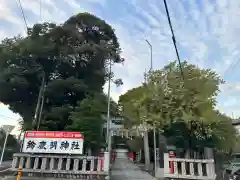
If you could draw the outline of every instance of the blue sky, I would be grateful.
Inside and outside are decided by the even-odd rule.
[[[66,0],[42,0],[42,10],[40,14],[40,0],[21,0],[26,17],[27,23],[30,26],[37,22],[48,21],[59,23],[63,22],[70,16],[82,12],[90,12],[106,20],[116,31],[122,50],[122,55],[126,60],[125,64],[115,66],[114,69],[116,76],[122,78],[124,82],[123,86],[117,88],[112,84],[112,96],[116,101],[119,95],[126,92],[129,89],[138,86],[143,80],[143,72],[150,67],[149,56],[149,48],[144,39],[149,39],[153,47],[153,63],[154,69],[161,68],[170,61],[175,60],[176,56],[171,39],[171,35],[163,4],[163,0]],[[221,92],[218,97],[218,108],[223,112],[229,115],[240,116],[240,86],[238,69],[240,65],[239,54],[240,56],[240,47],[239,35],[240,26],[239,22],[240,16],[240,1],[234,0],[168,0],[169,9],[179,49],[181,59],[196,64],[200,67],[205,68],[212,68],[226,80],[226,84],[221,86]],[[0,39],[20,34],[25,35],[25,27],[21,16],[21,12],[16,0],[0,0]],[[0,124],[15,124],[19,117],[10,112],[6,106],[0,104]]]

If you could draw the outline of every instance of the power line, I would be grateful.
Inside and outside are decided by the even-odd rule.
[[[226,68],[223,74],[223,78],[234,66],[235,65],[236,66],[240,60],[240,59],[236,59],[234,60],[233,60],[231,64]]]
[[[16,0],[16,2],[19,6],[21,11],[22,16],[26,29],[27,34],[28,32],[28,28],[26,19],[23,9],[22,5],[21,0]]]
[[[166,0],[164,0],[165,9],[167,14],[168,22],[171,30],[172,36],[172,38],[174,46],[178,60],[179,65],[181,73],[183,79],[184,81],[184,75],[180,59],[176,43],[176,41],[173,29],[171,22],[171,21],[167,5]]]

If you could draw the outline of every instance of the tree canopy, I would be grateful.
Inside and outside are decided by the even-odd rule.
[[[106,114],[107,106],[107,102],[105,101],[106,99],[104,95],[96,95],[94,96],[85,98],[83,101],[79,102],[78,106],[75,109],[75,111],[71,112],[70,119],[72,120],[72,124],[66,128],[68,128],[68,129],[82,132],[85,137],[84,142],[86,148],[92,147],[93,149],[99,147],[99,145],[103,147],[104,145],[103,132],[103,128],[104,120],[102,117],[103,114]],[[102,103],[105,102],[105,104]]]
[[[44,103],[40,129],[49,130],[57,130],[59,131],[68,129],[85,131],[86,136],[98,136],[88,134],[89,128],[95,128],[90,130],[97,133],[102,122],[99,112],[104,113],[103,108],[107,106],[107,98],[103,93],[103,86],[108,79],[115,80],[116,85],[122,85],[121,79],[115,79],[114,74],[109,72],[109,63],[121,63],[125,60],[120,56],[121,50],[113,28],[103,20],[95,16],[88,13],[80,13],[71,17],[62,24],[59,25],[51,23],[36,24],[32,27],[28,29],[28,35],[25,37],[18,36],[4,39],[0,45],[0,85],[1,89],[0,96],[0,102],[7,104],[12,111],[19,114],[23,118],[22,127],[26,130],[32,129],[32,123],[34,116],[40,89],[43,79],[45,80],[44,95]],[[98,108],[102,104],[101,109],[91,110],[94,114],[89,118],[89,106]],[[86,137],[89,144],[93,143],[90,137]],[[93,125],[93,126],[86,128],[85,123]],[[112,101],[111,105],[117,107],[116,103]],[[92,124],[89,121],[97,122]],[[82,125],[85,129],[80,128]],[[98,105],[96,101],[100,101]]]
[[[88,13],[81,13],[71,17],[61,25],[57,25],[52,23],[35,24],[33,27],[28,29],[28,35],[24,37],[17,36],[3,40],[0,46],[0,85],[1,89],[0,96],[0,102],[7,104],[12,111],[19,114],[23,117],[25,129],[30,129],[36,106],[37,99],[43,76],[46,80],[45,97],[43,113],[43,122],[50,127],[56,126],[57,130],[62,130],[73,123],[69,117],[71,113],[79,103],[89,95],[96,93],[102,93],[104,85],[108,77],[114,78],[112,73],[110,76],[107,68],[109,63],[121,63],[124,59],[120,57],[120,47],[116,36],[112,27],[103,20],[95,16]]]
[[[130,90],[125,94],[121,96],[119,102],[122,107],[123,114],[131,123],[140,124],[144,121],[161,129],[171,142],[178,146],[190,148],[196,146],[202,146],[215,147],[220,149],[224,149],[229,151],[234,144],[234,138],[236,134],[235,130],[232,126],[230,118],[216,111],[216,97],[219,91],[219,85],[224,82],[216,73],[209,69],[201,69],[194,65],[189,64],[185,62],[182,63],[184,78],[182,78],[179,66],[176,62],[171,62],[161,70],[150,71],[147,75],[147,82],[136,88]],[[230,148],[226,148],[223,144],[227,142]]]

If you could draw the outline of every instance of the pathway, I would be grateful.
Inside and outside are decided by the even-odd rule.
[[[112,167],[111,176],[110,180],[157,180],[157,179],[153,177],[148,173],[143,171],[136,165],[129,160],[127,159],[116,159],[116,160]]]

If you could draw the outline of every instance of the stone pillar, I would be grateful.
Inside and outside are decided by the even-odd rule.
[[[108,172],[109,170],[109,165],[110,161],[109,156],[109,152],[104,152],[104,158],[103,167],[103,171]]]

